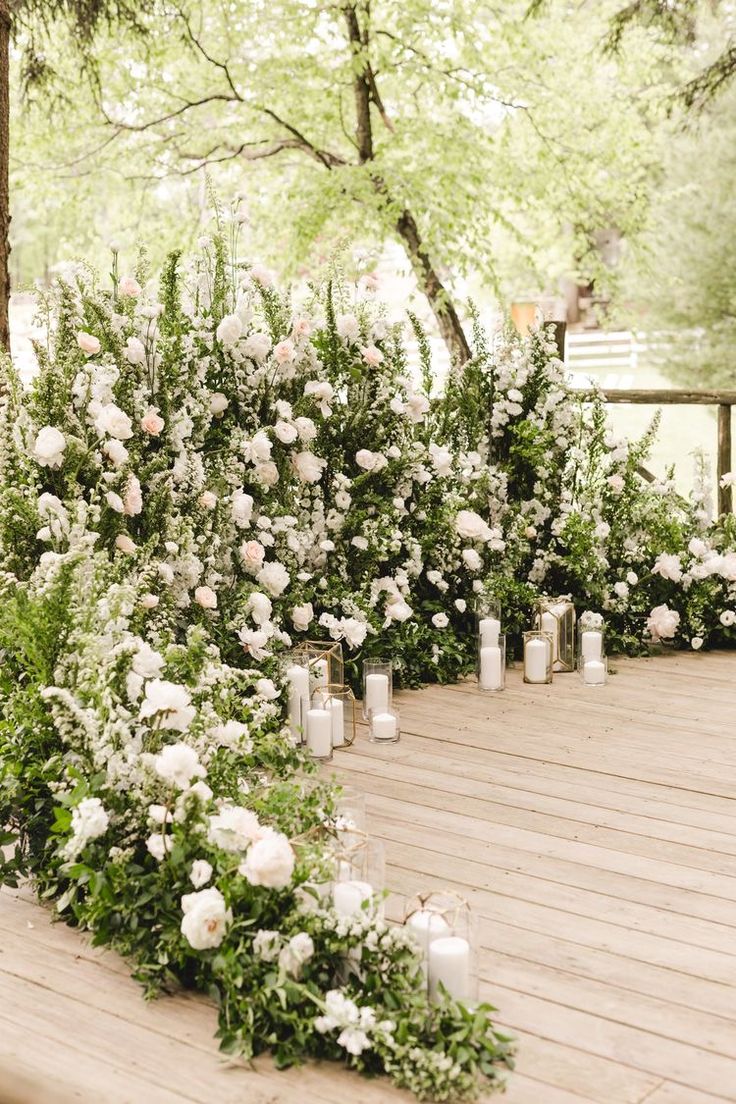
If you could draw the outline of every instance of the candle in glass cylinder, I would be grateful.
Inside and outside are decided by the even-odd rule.
[[[366,675],[365,682],[365,708],[366,714],[372,712],[385,712],[389,706],[389,682],[388,675],[379,673],[371,673]]]
[[[438,938],[449,935],[450,929],[444,917],[439,913],[429,909],[421,909],[411,915],[407,921],[407,925],[411,930],[426,955],[431,942]]]
[[[306,718],[306,725],[307,747],[311,755],[316,758],[329,758],[332,751],[332,723],[331,712],[322,708],[312,708],[307,711]]]
[[[430,998],[437,998],[438,988],[440,981],[453,998],[465,1001],[470,995],[470,946],[467,940],[458,936],[448,936],[431,940],[428,947],[428,977]]]
[[[342,700],[334,697],[328,700],[328,705],[331,717],[332,741],[332,747],[339,747],[345,745],[344,720],[344,708]]]
[[[374,740],[395,740],[397,733],[397,722],[394,714],[387,712],[380,712],[371,714],[371,734]]]
[[[501,650],[498,644],[481,646],[480,653],[479,686],[483,689],[495,690],[500,688],[502,684]]]
[[[585,630],[581,632],[580,641],[581,654],[584,662],[591,660],[601,660],[602,656],[603,642],[602,632],[598,630]]]
[[[289,685],[288,707],[289,721],[292,732],[295,736],[300,735],[300,731],[309,702],[309,673],[305,667],[295,664],[288,668],[286,674]]]
[[[592,659],[584,662],[583,669],[583,680],[586,685],[601,685],[605,683],[605,666],[601,659]]]
[[[478,624],[478,630],[480,635],[481,647],[492,646],[497,646],[501,626],[499,619],[492,617],[485,617],[480,620]]]
[[[359,880],[336,881],[333,888],[333,905],[339,915],[347,917],[359,916],[364,911],[362,907],[364,901],[373,899],[373,888],[370,883]]]
[[[329,670],[328,661],[324,658],[314,660],[311,664],[311,670],[314,681],[316,687],[323,687],[328,685],[329,681]]]
[[[524,675],[528,682],[544,683],[547,679],[547,671],[549,656],[549,642],[541,639],[533,639],[525,641],[524,652]]]

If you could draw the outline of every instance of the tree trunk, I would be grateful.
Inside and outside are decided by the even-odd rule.
[[[10,40],[10,25],[9,0],[0,0],[0,344],[5,350],[10,351],[9,313],[10,281],[9,272],[9,231],[10,221],[9,194],[10,66],[9,48]]]
[[[428,299],[451,357],[461,364],[470,359],[471,351],[455,307],[435,268],[424,246],[414,216],[405,209],[396,222],[396,230],[407,251],[420,287]]]

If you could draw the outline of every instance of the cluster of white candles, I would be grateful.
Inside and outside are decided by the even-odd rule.
[[[344,704],[340,698],[329,693],[329,664],[326,658],[317,658],[306,666],[296,663],[290,666],[286,672],[289,685],[288,712],[290,727],[296,738],[305,739],[310,754],[316,759],[327,759],[332,755],[332,748],[345,745]]]
[[[467,1000],[471,998],[471,949],[469,940],[454,933],[441,913],[428,909],[420,909],[410,915],[406,925],[411,929],[424,953],[429,995],[432,1000],[437,996],[440,981],[454,999]]]

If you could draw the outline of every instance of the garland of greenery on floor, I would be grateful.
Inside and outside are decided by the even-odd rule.
[[[313,1055],[339,1058],[365,1072],[384,1072],[425,1099],[464,1099],[498,1083],[512,1050],[484,1007],[469,1009],[448,997],[427,1003],[418,954],[407,933],[369,912],[355,920],[336,915],[327,892],[340,833],[334,787],[316,781],[285,725],[280,659],[295,641],[314,636],[342,641],[353,681],[363,658],[390,653],[403,683],[455,679],[474,662],[473,600],[487,590],[501,598],[508,632],[519,632],[537,595],[555,591],[605,615],[612,644],[636,651],[646,634],[688,645],[733,643],[736,630],[736,531],[731,518],[708,522],[705,489],[686,502],[668,481],[647,486],[637,473],[651,440],[632,443],[612,439],[600,404],[584,405],[566,390],[563,367],[545,333],[489,341],[476,324],[473,361],[452,373],[442,394],[432,395],[428,344],[411,315],[408,336],[418,340],[421,365],[412,370],[404,327],[390,323],[369,273],[352,289],[333,279],[296,305],[278,294],[266,269],[237,264],[237,224],[219,227],[190,261],[173,255],[157,285],[141,260],[134,274],[121,275],[115,255],[111,287],[82,267],[58,283],[45,306],[51,323],[32,388],[24,390],[9,363],[3,366],[0,459],[1,648],[0,825],[7,825],[4,880],[30,875],[63,917],[128,955],[150,992],[173,981],[202,988],[218,1000],[222,1048],[246,1056],[270,1048],[282,1065]]]

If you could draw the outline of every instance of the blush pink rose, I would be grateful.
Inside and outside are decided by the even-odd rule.
[[[241,559],[246,566],[260,566],[264,560],[265,554],[265,548],[258,540],[250,540],[242,544],[240,550]]]
[[[311,322],[305,318],[300,318],[295,321],[293,333],[295,337],[305,337],[310,335],[312,330]]]
[[[155,408],[151,408],[143,417],[140,424],[142,429],[151,436],[158,436],[164,427],[165,423],[158,413]]]
[[[293,342],[288,338],[276,344],[272,353],[279,364],[284,364],[289,363],[295,359],[295,350]]]
[[[77,342],[80,349],[88,356],[95,355],[100,352],[101,344],[98,338],[84,331],[77,332]]]
[[[371,344],[362,349],[361,352],[365,363],[372,367],[378,367],[382,362],[384,358],[383,354],[375,345]]]
[[[122,295],[136,298],[141,294],[142,288],[136,279],[130,276],[125,276],[120,279],[118,287],[119,293]]]

